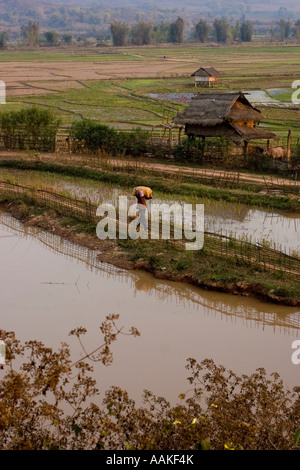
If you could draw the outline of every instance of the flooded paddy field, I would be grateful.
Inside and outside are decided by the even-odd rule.
[[[205,231],[220,233],[229,236],[246,239],[252,242],[275,248],[288,254],[300,254],[300,241],[299,237],[300,223],[300,214],[296,212],[287,212],[264,209],[221,201],[213,201],[207,199],[194,201],[204,204],[205,222]],[[119,196],[127,196],[134,205],[135,200],[130,191],[123,188],[117,188],[113,185],[102,183],[97,183],[79,178],[49,174],[33,171],[24,171],[0,169],[0,179],[4,179],[21,184],[33,186],[37,188],[53,190],[78,199],[88,200],[95,204],[106,202],[111,203],[117,206]],[[155,197],[152,202],[159,203],[164,202],[168,204],[183,203],[182,199],[176,199],[166,196]],[[151,212],[151,200],[147,204]]]
[[[282,95],[286,93],[292,93],[291,88],[273,88],[275,89],[261,90],[243,90],[243,92],[251,104],[253,105],[274,106],[286,108],[295,106],[291,100],[291,96],[289,96],[291,102],[285,102],[280,100],[276,98],[278,95]],[[155,99],[166,100],[182,103],[190,103],[197,93],[178,93],[150,93],[148,96]]]
[[[268,372],[278,371],[287,387],[300,386],[300,368],[291,362],[293,341],[299,337],[300,321],[300,310],[296,308],[273,305],[251,298],[245,298],[207,291],[182,284],[158,280],[146,273],[125,271],[97,261],[97,252],[78,247],[50,233],[42,232],[35,228],[27,228],[7,214],[0,212],[0,247],[2,268],[0,272],[1,298],[1,328],[15,333],[22,340],[37,339],[56,349],[63,340],[71,345],[75,360],[83,353],[74,338],[67,335],[70,330],[79,326],[87,328],[85,343],[90,351],[101,343],[100,325],[107,315],[114,313],[120,315],[120,324],[127,328],[134,326],[142,333],[138,338],[120,337],[113,347],[114,363],[110,368],[95,364],[95,373],[99,386],[102,392],[114,384],[126,389],[131,397],[139,402],[145,388],[172,401],[189,389],[185,367],[187,358],[192,357],[199,361],[210,358],[240,374],[253,372],[256,367],[265,367]]]

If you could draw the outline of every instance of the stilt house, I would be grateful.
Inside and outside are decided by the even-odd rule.
[[[218,84],[218,78],[220,74],[217,70],[210,66],[200,67],[196,72],[192,73],[192,77],[195,77],[195,87],[199,86],[204,87],[216,87]]]
[[[184,126],[186,135],[192,137],[208,138],[213,137],[224,137],[229,141],[241,144],[243,141],[246,149],[249,141],[265,139],[267,140],[276,138],[276,135],[266,129],[257,127],[263,118],[260,111],[253,107],[242,92],[201,92],[194,97],[188,107],[174,117],[173,121],[175,124]]]

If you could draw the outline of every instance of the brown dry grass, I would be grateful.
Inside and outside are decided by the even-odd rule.
[[[44,62],[40,63],[34,62],[12,62],[2,63],[1,68],[1,78],[6,84],[8,96],[17,96],[42,94],[60,91],[70,88],[85,87],[80,81],[126,78],[142,78],[146,77],[153,78],[170,74],[175,72],[188,74],[193,72],[195,68],[195,62],[184,61],[180,63],[180,67],[178,67],[178,62],[174,60],[159,60],[155,61],[144,61],[88,62]]]

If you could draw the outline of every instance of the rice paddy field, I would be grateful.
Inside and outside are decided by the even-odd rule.
[[[249,170],[239,173],[229,159],[230,171],[215,167],[218,154],[211,165],[203,168],[185,161],[157,161],[138,154],[136,158],[119,155],[115,158],[104,151],[96,155],[70,152],[57,146],[54,152],[0,150],[0,227],[2,332],[14,332],[22,342],[34,339],[55,348],[70,342],[66,332],[87,329],[84,344],[76,341],[71,360],[59,354],[49,362],[49,349],[36,360],[29,350],[29,363],[24,368],[26,376],[17,391],[3,371],[2,404],[7,401],[6,444],[31,449],[31,432],[41,415],[43,428],[39,436],[34,430],[32,441],[46,449],[55,449],[63,428],[75,435],[74,448],[83,448],[82,439],[97,414],[95,406],[87,408],[94,385],[81,371],[57,378],[60,370],[71,372],[71,361],[85,361],[87,351],[99,353],[99,325],[109,314],[120,315],[126,326],[134,325],[141,333],[141,341],[129,342],[118,338],[111,367],[94,367],[92,378],[102,394],[112,386],[118,387],[139,405],[145,389],[147,413],[132,414],[133,402],[121,401],[121,395],[104,395],[103,421],[90,441],[95,449],[102,449],[111,438],[106,431],[109,416],[131,417],[130,425],[144,416],[149,417],[155,408],[161,414],[157,442],[166,435],[174,436],[174,448],[182,428],[187,442],[194,435],[195,413],[204,424],[203,439],[207,439],[206,425],[239,450],[238,433],[249,436],[249,442],[268,436],[271,448],[275,447],[273,428],[265,430],[273,420],[291,448],[300,431],[297,402],[286,407],[280,385],[299,391],[299,379],[292,357],[291,342],[299,338],[300,248],[300,219],[299,175],[270,174]],[[149,130],[168,122],[186,106],[195,89],[192,73],[202,66],[211,65],[221,72],[218,89],[224,91],[241,90],[254,100],[265,117],[263,124],[285,140],[289,129],[294,139],[300,138],[300,106],[292,103],[292,83],[300,78],[299,44],[254,43],[228,46],[191,44],[132,48],[48,48],[0,51],[0,79],[6,83],[7,103],[0,106],[0,111],[18,110],[35,105],[55,111],[62,122],[59,144],[64,142],[70,125],[77,120],[89,119],[124,130],[138,127]],[[133,239],[101,240],[96,228],[94,207],[104,201],[118,206],[120,194],[136,201],[132,191],[138,184],[152,187],[154,203],[204,204],[205,208],[205,243],[202,249],[186,250],[182,240]],[[223,387],[227,376],[220,367],[217,377],[213,372],[213,393],[209,395],[204,415],[190,400],[199,379],[195,368],[195,384],[187,379],[186,358],[206,359],[223,365],[229,373],[229,386],[219,400],[214,391]],[[246,400],[253,398],[261,423],[252,415],[238,421],[234,398],[241,403],[241,394],[230,388],[232,383],[243,385],[234,374],[240,374],[251,387],[245,391]],[[79,378],[65,400],[73,409],[63,425],[64,404],[59,411],[49,405],[63,395],[63,386],[74,376]],[[129,427],[126,450],[133,450],[134,435]],[[274,383],[262,377],[264,369],[277,379]],[[30,381],[37,383],[36,388],[21,392]],[[193,413],[187,420],[181,409],[182,405]],[[19,397],[23,398],[25,414],[21,418]],[[151,422],[147,421],[144,428],[151,438]],[[178,405],[167,413],[168,403],[161,398]],[[110,339],[109,325],[100,330]],[[115,436],[128,434],[114,427]],[[224,431],[219,431],[218,422],[224,420]],[[155,449],[155,440],[149,441],[149,449]],[[150,215],[152,206],[149,200],[147,204]],[[247,378],[254,369],[259,372]]]
[[[259,106],[265,116],[264,125],[284,137],[288,129],[292,129],[297,137],[299,133],[299,105],[292,105],[291,98],[293,92],[292,83],[300,77],[299,44],[252,43],[227,46],[191,44],[160,46],[88,48],[41,48],[37,50],[6,50],[0,52],[1,70],[0,80],[5,81],[7,89],[7,102],[3,110],[14,110],[33,105],[51,108],[57,112],[62,120],[62,126],[67,127],[76,119],[93,119],[120,129],[139,127],[150,129],[172,118],[186,106],[186,102],[166,97],[168,93],[187,95],[195,92],[194,80],[191,74],[203,65],[211,65],[221,72],[218,89],[226,91],[233,90],[263,90],[272,98],[268,90],[277,90],[276,99],[288,105],[280,108],[271,104]]]

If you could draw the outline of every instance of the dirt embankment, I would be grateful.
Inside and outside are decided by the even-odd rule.
[[[251,284],[243,282],[229,283],[207,281],[187,273],[180,273],[173,271],[166,270],[153,266],[144,260],[131,261],[127,256],[126,251],[118,245],[117,241],[111,240],[100,240],[96,235],[83,232],[77,232],[74,226],[61,224],[61,217],[53,210],[49,210],[40,215],[25,215],[21,205],[14,203],[9,203],[1,203],[1,207],[23,223],[26,227],[38,227],[43,230],[59,236],[75,244],[99,251],[98,257],[99,261],[111,264],[122,269],[133,270],[142,270],[153,274],[155,278],[165,280],[188,283],[203,289],[221,292],[231,294],[258,298],[263,301],[290,306],[300,306],[300,299],[296,298],[287,298],[274,295],[259,284]]]
[[[300,187],[300,181],[290,179],[283,177],[263,175],[248,172],[219,169],[199,168],[180,166],[168,163],[159,163],[150,161],[151,171],[168,173],[172,175],[178,175],[195,178],[196,177],[209,179],[214,178],[218,180],[233,181],[237,180],[241,183],[250,183],[256,185],[261,185],[269,189],[284,187],[296,188]],[[46,163],[55,163],[65,165],[75,165],[95,170],[96,169],[101,169],[101,167],[95,168],[95,162],[92,157],[85,154],[60,152],[54,153],[38,153],[38,157],[33,157],[25,151],[6,150],[0,149],[0,160],[13,160],[38,161]],[[112,168],[139,168],[141,171],[150,164],[146,159],[143,163],[128,159],[124,160],[116,158],[106,160],[104,163]]]

